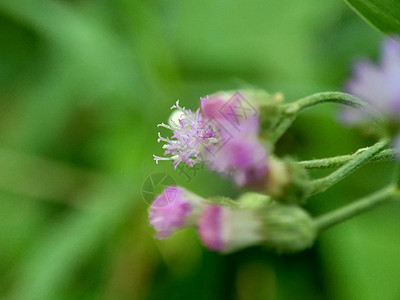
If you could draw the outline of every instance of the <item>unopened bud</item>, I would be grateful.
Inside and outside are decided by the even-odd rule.
[[[277,204],[270,197],[254,193],[246,193],[239,198],[236,207],[229,205],[209,205],[203,211],[199,219],[198,226],[198,232],[201,240],[205,246],[212,250],[224,253],[235,251],[251,246],[258,245],[264,245],[281,253],[286,253],[302,251],[312,245],[316,237],[317,231],[313,220],[305,210],[298,206]]]
[[[266,210],[264,217],[265,246],[274,249],[280,253],[290,253],[302,251],[312,246],[316,238],[317,232],[315,224],[312,218],[305,210],[298,206],[290,205],[280,205],[278,204]]]
[[[264,237],[262,232],[263,226],[262,219],[258,213],[258,211],[252,210],[236,209],[226,206],[210,205],[205,208],[199,219],[198,226],[198,232],[201,240],[205,246],[212,250],[224,253],[227,253],[262,243]]]
[[[280,202],[288,204],[303,204],[307,195],[309,195],[311,188],[308,172],[301,166],[288,159],[284,160],[272,159],[271,157],[270,162],[270,169],[267,178],[265,188],[266,192]]]

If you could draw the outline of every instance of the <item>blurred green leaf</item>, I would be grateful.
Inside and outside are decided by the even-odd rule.
[[[19,275],[19,281],[10,295],[10,299],[56,299],[60,290],[72,278],[74,273],[85,260],[108,236],[133,210],[140,200],[132,201],[139,198],[128,186],[132,186],[131,181],[125,182],[109,180],[98,182],[86,193],[80,196],[88,203],[88,209],[72,211],[63,219],[43,233],[42,237],[38,239],[16,271]]]
[[[351,300],[362,299],[366,300],[385,299],[398,299],[400,270],[399,249],[400,244],[399,229],[400,224],[398,216],[399,210],[398,203],[392,203],[387,206],[361,217],[340,225],[321,235],[319,242],[320,247],[326,266],[327,274],[330,284],[330,293],[336,299],[347,299]]]
[[[377,28],[381,31],[385,33],[391,34],[396,33],[400,33],[400,5],[399,1],[393,0],[346,0],[347,3],[364,19],[369,23]]]
[[[0,169],[9,170],[7,173],[0,173],[0,189],[6,191],[20,195],[41,199],[64,202],[70,204],[69,200],[74,197],[76,192],[85,188],[88,184],[99,180],[103,180],[102,175],[92,172],[74,167],[70,165],[31,155],[0,148]]]

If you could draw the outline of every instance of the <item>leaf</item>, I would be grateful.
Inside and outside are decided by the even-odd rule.
[[[396,0],[345,0],[359,15],[369,23],[383,32],[389,34],[400,33],[400,3]]]

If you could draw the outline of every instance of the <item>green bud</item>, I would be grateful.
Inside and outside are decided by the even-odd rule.
[[[280,160],[271,157],[270,164],[270,168],[266,184],[266,192],[280,202],[287,204],[304,204],[306,198],[310,193],[312,188],[307,170],[290,159]]]
[[[243,194],[237,199],[238,208],[242,209],[251,210],[261,209],[273,205],[275,202],[270,196],[253,192],[248,192]]]
[[[268,247],[274,249],[280,253],[288,253],[299,252],[312,246],[317,236],[317,230],[314,222],[312,218],[305,210],[300,207],[292,205],[280,205],[278,204],[266,210],[264,217],[265,242],[263,243]]]

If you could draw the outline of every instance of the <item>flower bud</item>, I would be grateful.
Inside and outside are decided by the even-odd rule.
[[[199,219],[198,226],[198,232],[201,240],[205,246],[212,250],[223,253],[227,253],[245,248],[254,245],[261,244],[275,250],[280,253],[288,253],[301,251],[312,246],[316,237],[317,231],[313,220],[305,210],[297,206],[275,204],[270,201],[265,202],[263,198],[264,208],[251,209],[235,208],[227,206],[210,205],[205,208]]]
[[[154,227],[157,232],[155,236],[157,238],[167,238],[177,231],[186,227],[197,225],[197,220],[206,204],[205,200],[197,195],[188,191],[182,187],[174,186],[167,186],[164,190],[152,203],[149,209],[149,222]]]
[[[263,226],[262,219],[255,210],[250,210],[236,209],[225,206],[210,205],[205,208],[199,220],[198,227],[199,236],[204,245],[212,250],[224,253],[230,252],[250,246],[258,244],[264,239],[263,234]]]
[[[315,224],[312,218],[305,210],[300,207],[291,205],[275,205],[266,210],[264,217],[264,233],[265,231],[264,244],[268,247],[274,249],[280,253],[289,253],[302,251],[312,246],[316,238],[317,232]]]
[[[303,167],[288,159],[283,160],[279,160],[275,158],[270,158],[270,167],[265,185],[265,192],[275,198],[277,201],[288,204],[303,204],[307,195],[309,195],[311,188],[308,172]]]

